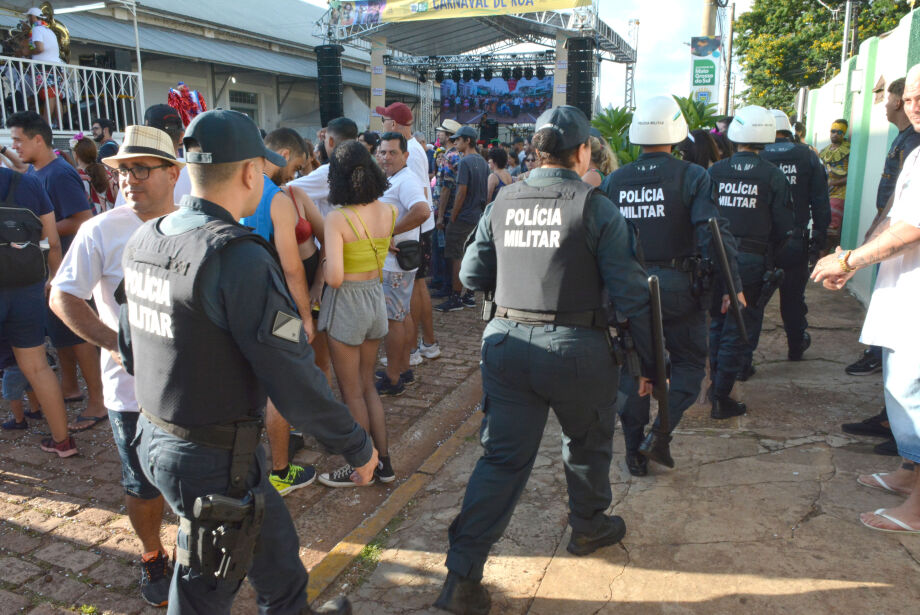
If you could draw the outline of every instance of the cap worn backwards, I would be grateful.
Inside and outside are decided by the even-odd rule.
[[[193,164],[214,164],[236,162],[253,158],[263,157],[276,166],[283,167],[288,163],[284,157],[268,149],[263,142],[259,129],[249,116],[232,110],[216,109],[199,114],[190,123],[186,130],[183,141],[186,152],[186,162]],[[187,151],[196,145],[201,151]]]

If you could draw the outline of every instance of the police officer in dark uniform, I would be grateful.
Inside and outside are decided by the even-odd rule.
[[[703,297],[705,264],[717,262],[709,253],[711,234],[707,223],[710,218],[722,219],[713,198],[710,177],[703,167],[672,157],[671,147],[687,138],[688,128],[677,103],[672,96],[659,96],[649,100],[635,111],[629,133],[630,142],[642,146],[642,153],[638,160],[616,171],[600,187],[637,230],[647,272],[660,278],[665,341],[671,362],[668,402],[671,430],[675,428],[684,413],[697,399],[705,372],[707,349],[706,310],[710,302]],[[635,378],[622,377],[619,390],[626,398],[619,411],[626,445],[626,462],[631,475],[647,475],[647,459],[670,462],[670,454],[658,458],[659,447],[667,447],[670,436],[652,438],[652,431],[642,450],[651,454],[647,456],[639,453],[649,419],[649,397],[639,398]],[[735,264],[734,243],[723,219],[721,231],[730,263]],[[741,288],[740,278],[734,270],[735,288]]]
[[[483,215],[463,259],[460,277],[466,288],[494,292],[495,317],[484,330],[481,357],[484,396],[481,441],[484,451],[470,478],[462,507],[449,529],[448,576],[435,606],[456,613],[488,613],[491,599],[480,581],[490,548],[500,538],[530,475],[551,406],[563,429],[563,459],[568,487],[572,535],[567,550],[580,556],[621,540],[626,531],[622,518],[605,514],[612,500],[609,480],[618,374],[608,343],[602,288],[630,322],[642,366],[641,393],[648,394],[654,369],[646,275],[637,259],[628,225],[618,210],[602,193],[580,180],[590,164],[589,123],[582,111],[568,105],[546,111],[537,121],[533,142],[541,165],[524,181],[505,187]]]
[[[815,152],[806,145],[793,142],[793,130],[788,118],[782,110],[772,109],[776,126],[776,142],[765,146],[761,156],[782,170],[790,184],[790,191],[794,209],[794,228],[776,254],[776,264],[783,269],[784,275],[779,287],[780,309],[788,344],[788,360],[800,361],[811,341],[807,330],[805,290],[809,276],[809,258],[818,256],[818,251],[827,243],[827,230],[830,220],[830,210],[826,171],[823,164]],[[751,355],[747,355],[743,375],[748,376],[754,373]],[[811,226],[810,239],[808,228],[810,222]]]
[[[738,252],[737,259],[746,305],[742,313],[749,340],[750,352],[756,349],[762,325],[764,307],[769,293],[761,295],[777,274],[773,260],[776,252],[794,226],[792,203],[789,193],[789,183],[781,170],[758,155],[765,145],[775,141],[775,122],[772,114],[764,108],[752,105],[739,110],[729,127],[727,137],[737,145],[738,151],[730,158],[719,161],[709,169],[720,211],[727,220],[737,243]],[[713,383],[711,393],[713,418],[723,419],[744,414],[747,407],[729,396],[742,366],[747,349],[735,319],[727,315],[724,303],[720,305],[715,292],[711,309],[710,344],[710,373]]]
[[[331,451],[340,453],[357,469],[353,478],[358,484],[370,480],[378,457],[367,434],[351,417],[346,407],[335,401],[322,373],[318,370],[274,249],[236,221],[253,213],[261,197],[264,160],[283,167],[285,160],[265,147],[255,124],[242,113],[217,109],[195,117],[183,138],[192,189],[176,212],[143,225],[127,244],[123,260],[126,298],[120,344],[125,359],[133,368],[137,397],[142,410],[136,443],[142,468],[180,518],[176,566],[169,596],[169,614],[229,613],[235,593],[246,574],[257,592],[260,614],[314,613],[306,604],[307,575],[298,555],[298,539],[285,504],[268,480],[265,459],[259,441],[267,392],[288,422],[312,434]],[[342,598],[321,607],[321,613],[350,613],[350,605]]]

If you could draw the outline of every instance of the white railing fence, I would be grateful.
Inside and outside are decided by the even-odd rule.
[[[54,132],[82,132],[90,136],[92,122],[98,118],[108,118],[115,122],[117,131],[122,132],[127,125],[139,123],[143,112],[139,107],[139,73],[34,61],[29,59],[0,56],[0,114],[1,128],[6,128],[6,120],[12,114],[26,109],[40,113],[51,125]]]

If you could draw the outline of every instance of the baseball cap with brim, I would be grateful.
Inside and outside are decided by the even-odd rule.
[[[189,123],[182,141],[186,151],[185,161],[192,164],[213,164],[237,162],[254,158],[263,157],[276,166],[283,167],[287,165],[287,160],[279,154],[268,149],[263,142],[259,129],[248,115],[235,111],[222,109],[216,109],[199,114]],[[196,145],[201,151],[188,151]]]
[[[408,106],[401,102],[395,102],[386,107],[377,106],[375,109],[380,116],[394,120],[398,124],[406,126],[410,126],[413,122],[413,116],[412,112]]]
[[[445,132],[451,134],[456,133],[462,126],[458,121],[451,119],[447,119],[435,130]]]
[[[451,141],[460,137],[465,137],[469,138],[475,143],[478,139],[478,134],[475,129],[469,126],[461,126],[454,134],[450,136]]]
[[[43,15],[41,9],[35,7],[31,7],[26,13],[26,15],[29,15],[39,17],[43,17]]]
[[[186,164],[176,158],[172,140],[167,133],[157,128],[148,126],[132,125],[127,127],[124,140],[119,149],[118,154],[102,159],[102,163],[113,168],[117,167],[119,161],[143,157],[153,157],[161,159],[181,168]]]
[[[182,120],[177,110],[166,104],[156,104],[147,108],[144,115],[144,123],[145,125],[164,130],[167,125],[172,124],[178,126],[182,126]]]
[[[590,136],[590,124],[588,119],[582,111],[574,106],[564,105],[547,110],[535,121],[535,132],[549,128],[561,135],[561,150],[567,150],[584,144]]]

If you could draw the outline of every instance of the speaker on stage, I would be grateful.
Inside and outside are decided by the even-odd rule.
[[[485,123],[481,128],[480,139],[486,142],[489,142],[498,138],[498,121],[494,119],[487,119]]]
[[[595,54],[595,39],[588,37],[574,37],[567,40],[566,45],[568,52],[568,69],[566,87],[566,103],[582,110],[588,118],[592,118],[594,97],[594,82],[597,72]]]
[[[321,45],[315,47],[317,67],[317,83],[319,102],[321,126],[326,127],[330,120],[344,116],[343,97],[342,66],[341,57],[344,48],[340,45]]]

